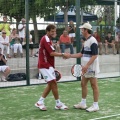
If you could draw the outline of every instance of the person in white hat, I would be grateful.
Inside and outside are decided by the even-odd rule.
[[[88,23],[84,23],[83,25],[79,27],[81,30],[83,37],[85,37],[86,40],[85,41],[82,49],[80,53],[72,54],[70,56],[66,56],[66,58],[80,58],[81,56],[82,73],[82,75],[83,73],[81,82],[82,92],[82,97],[81,102],[77,103],[79,104],[74,105],[74,108],[79,109],[86,109],[86,111],[91,112],[100,110],[99,109],[98,101],[99,95],[99,91],[97,81],[97,74],[98,74],[100,70],[99,70],[98,53],[98,44],[96,39],[91,35],[92,33],[92,26]],[[92,106],[88,108],[87,109],[86,101],[87,94],[88,90],[87,89],[87,85],[90,80],[90,83],[93,90],[93,95],[94,101]]]
[[[18,26],[19,35],[21,39],[20,43],[21,42],[22,45],[23,40],[25,37],[25,32],[26,26],[25,22],[26,22],[25,18],[22,18],[19,25]]]

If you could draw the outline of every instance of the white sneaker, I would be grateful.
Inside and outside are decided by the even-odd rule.
[[[92,106],[85,110],[88,112],[95,112],[99,110],[99,106],[95,107],[93,104]]]
[[[35,107],[39,108],[40,110],[45,111],[48,109],[46,107],[43,102],[43,104],[39,104],[38,101],[36,104],[35,102]]]
[[[73,106],[74,108],[79,109],[86,109],[87,108],[86,104],[82,104],[81,102]]]
[[[58,110],[67,110],[68,108],[65,104],[61,102],[60,104],[55,106],[55,109]]]

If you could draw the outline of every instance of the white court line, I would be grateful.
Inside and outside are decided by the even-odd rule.
[[[100,120],[106,118],[115,117],[116,116],[120,116],[120,114],[116,114],[118,115],[114,115],[102,117],[98,118],[90,119],[88,120]]]

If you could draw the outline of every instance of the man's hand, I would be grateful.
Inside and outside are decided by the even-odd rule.
[[[64,59],[69,59],[71,55],[70,53],[64,53],[63,58]]]
[[[89,66],[85,65],[87,66],[82,66],[82,74],[84,75],[87,71]]]

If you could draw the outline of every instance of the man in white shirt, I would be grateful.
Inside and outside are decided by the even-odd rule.
[[[23,40],[25,37],[25,33],[26,23],[25,25],[26,20],[23,18],[22,17],[20,24],[18,26],[19,35],[21,39],[21,45],[23,41]]]

